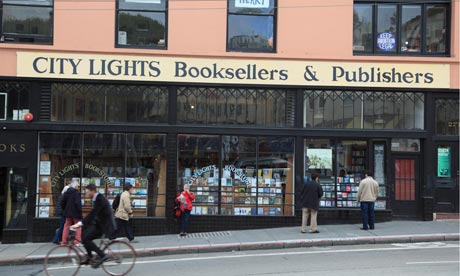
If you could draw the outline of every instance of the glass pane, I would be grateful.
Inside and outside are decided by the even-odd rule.
[[[294,167],[294,138],[263,137],[265,138],[259,138],[258,145],[259,151],[257,177],[258,199],[258,207],[257,214],[267,216],[276,216],[280,215],[289,216],[294,215],[294,177],[293,173]],[[281,204],[278,204],[279,200],[281,200]]]
[[[162,11],[166,10],[166,4],[167,0],[117,0],[119,6],[117,7],[121,10],[144,10],[146,11],[151,10]]]
[[[363,124],[364,122],[363,128],[370,129],[372,129],[374,124],[374,102],[376,98],[374,93],[373,92],[369,92],[367,93],[363,93],[364,98],[363,109]]]
[[[134,184],[134,191],[131,198],[135,216],[150,216],[165,217],[166,213],[165,207],[166,193],[166,135],[146,134],[127,134],[127,154],[126,183]],[[116,195],[110,188],[109,191],[108,200],[113,200]],[[148,213],[147,208],[152,210],[153,213]]]
[[[403,5],[402,8],[401,37],[400,43],[401,47],[401,52],[421,52],[421,5]]]
[[[181,192],[185,184],[191,185],[190,189],[196,196],[193,205],[192,215],[215,215],[219,213],[219,185],[221,180],[219,176],[220,162],[220,158],[219,154],[221,147],[220,136],[188,135],[178,135],[178,148],[179,152],[178,159],[178,174],[177,193]]]
[[[257,140],[255,137],[223,136],[222,145],[222,157],[223,175],[221,179],[221,215],[257,215],[257,194],[256,177],[257,159],[256,150]],[[282,203],[280,198],[278,203]]]
[[[420,140],[418,139],[411,139],[397,138],[393,138],[391,141],[391,150],[397,152],[419,152],[420,150]]]
[[[68,185],[74,180],[80,182],[81,172],[81,135],[78,133],[41,133],[39,141],[39,180],[37,193],[39,194],[39,206],[37,206],[36,217],[46,217],[55,216],[59,217],[61,214],[56,211],[59,196],[63,190],[64,186]]]
[[[0,185],[5,192],[0,193],[5,200],[4,205],[4,219],[1,223],[5,226],[4,229],[27,229],[27,217],[28,187],[28,170],[25,168],[0,168]],[[1,217],[3,217],[2,213]]]
[[[52,6],[53,4],[53,0],[3,0],[3,4],[5,5],[9,4],[18,5],[31,5],[48,6]]]
[[[24,115],[30,111],[29,87],[30,86],[26,83],[4,82],[0,82],[0,95],[2,95],[2,99],[0,102],[1,106],[0,108],[1,112],[0,117],[2,120],[6,112],[6,120],[24,120]]]
[[[273,51],[274,33],[274,27],[273,16],[257,16],[235,15],[228,15],[228,48],[234,50],[251,50]]]
[[[379,191],[378,196],[381,197],[386,197],[385,176],[385,145],[383,144],[374,144],[374,179],[378,182],[379,186]]]
[[[364,177],[364,172],[367,167],[367,141],[343,141],[337,145],[337,158],[338,162],[337,167],[337,188],[336,186],[337,194],[337,207],[341,208],[348,207],[358,207],[357,202],[356,203],[359,183]]]
[[[320,201],[320,207],[335,207],[335,200],[336,196],[335,189],[335,176],[334,169],[336,157],[335,154],[335,148],[332,141],[324,139],[305,139],[305,161],[304,182],[305,182],[311,179],[311,174],[314,173],[318,174],[322,188],[323,188],[324,194]]]
[[[408,129],[408,130],[416,128],[415,127],[415,105],[413,97],[407,96],[406,96],[404,100],[405,100],[404,103],[404,129]]]
[[[459,135],[459,99],[436,99],[436,133],[442,135]]]
[[[227,0],[229,1],[228,5],[230,14],[231,13],[250,14],[274,14],[274,4],[275,0],[259,0],[255,1],[241,0]]]
[[[125,169],[126,135],[122,134],[100,134],[102,133],[95,134],[85,133],[83,136],[83,170],[82,187],[91,184],[95,184],[98,188],[98,192],[106,196],[110,194],[117,194],[122,192],[124,182]],[[88,212],[91,208],[91,199],[83,196],[84,199],[83,212]]]
[[[426,51],[430,53],[446,53],[447,25],[447,7],[444,5],[428,5],[426,12]]]
[[[342,96],[343,100],[343,108],[344,124],[343,128],[354,128],[354,120],[355,122],[354,115],[354,100],[353,93],[351,92],[343,92]],[[359,107],[359,113],[361,109],[361,103]],[[360,123],[356,125],[359,129]]]
[[[425,107],[424,100],[425,95],[420,93],[415,93],[417,94],[413,94],[413,95],[415,99],[415,124],[414,128],[417,129],[425,129],[424,123],[424,119],[425,115],[424,108]],[[458,112],[458,107],[457,110]]]
[[[44,8],[21,6],[14,6],[4,5],[3,8],[2,24],[3,28],[3,33],[12,34],[35,35],[51,36],[53,28],[52,25],[52,20],[53,8]]]
[[[373,5],[369,5],[367,4],[363,5],[359,4],[355,4],[354,7],[353,32],[353,51],[361,51],[368,52],[373,50],[372,36],[373,28]]]
[[[396,47],[396,34],[397,12],[397,5],[383,5],[379,4],[377,7],[377,20],[377,51],[382,52],[395,52],[397,48]]]
[[[120,11],[118,15],[118,45],[139,46],[145,46],[165,47],[166,22],[165,13],[151,12]]]

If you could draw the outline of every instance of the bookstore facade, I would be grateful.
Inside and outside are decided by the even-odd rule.
[[[111,201],[128,182],[135,187],[132,199],[135,214],[134,223],[137,235],[173,233],[178,229],[171,213],[174,199],[184,184],[189,184],[196,195],[191,221],[191,231],[209,231],[299,225],[300,215],[296,208],[296,197],[300,186],[313,172],[318,173],[325,195],[320,201],[319,223],[357,222],[360,213],[356,199],[358,185],[365,170],[372,170],[380,186],[376,210],[379,222],[401,216],[428,220],[434,212],[458,212],[458,89],[450,89],[450,66],[435,64],[418,65],[404,64],[366,64],[287,61],[272,61],[172,58],[95,56],[18,52],[18,77],[0,78],[0,94],[2,100],[0,148],[0,178],[7,188],[2,195],[2,240],[6,242],[31,241],[47,241],[59,222],[54,212],[58,196],[66,184],[77,180],[82,186],[92,183]],[[87,213],[92,204],[82,190],[83,211]]]

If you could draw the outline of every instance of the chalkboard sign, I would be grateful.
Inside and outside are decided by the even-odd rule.
[[[6,120],[7,114],[7,94],[5,93],[0,93],[0,120]]]

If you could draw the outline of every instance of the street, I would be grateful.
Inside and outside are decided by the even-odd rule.
[[[459,275],[459,242],[433,242],[424,243],[377,245],[366,245],[305,248],[288,250],[265,250],[237,252],[164,256],[160,257],[139,258],[134,269],[129,275],[176,275],[199,276],[213,275],[228,276],[271,275],[288,275],[297,276],[309,274],[314,275],[398,275]],[[17,276],[34,275],[45,275],[41,265],[26,265],[28,266],[0,267],[0,275],[13,275]],[[85,267],[80,270],[79,275],[106,275],[102,269],[95,270]]]

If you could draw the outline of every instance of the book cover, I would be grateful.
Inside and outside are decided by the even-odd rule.
[[[202,206],[201,209],[201,214],[203,215],[207,215],[208,213],[208,207],[206,206]]]
[[[261,204],[268,205],[269,203],[269,198],[267,197],[263,197],[263,203]]]
[[[262,177],[265,179],[271,179],[273,177],[273,173],[272,169],[263,169],[262,172]]]
[[[282,204],[282,199],[278,197],[279,198],[275,198],[275,202],[273,202],[277,205]]]
[[[270,197],[269,199],[269,203],[270,205],[274,205],[275,203],[275,198],[274,197]]]
[[[259,215],[263,215],[263,208],[258,208],[257,213]]]

